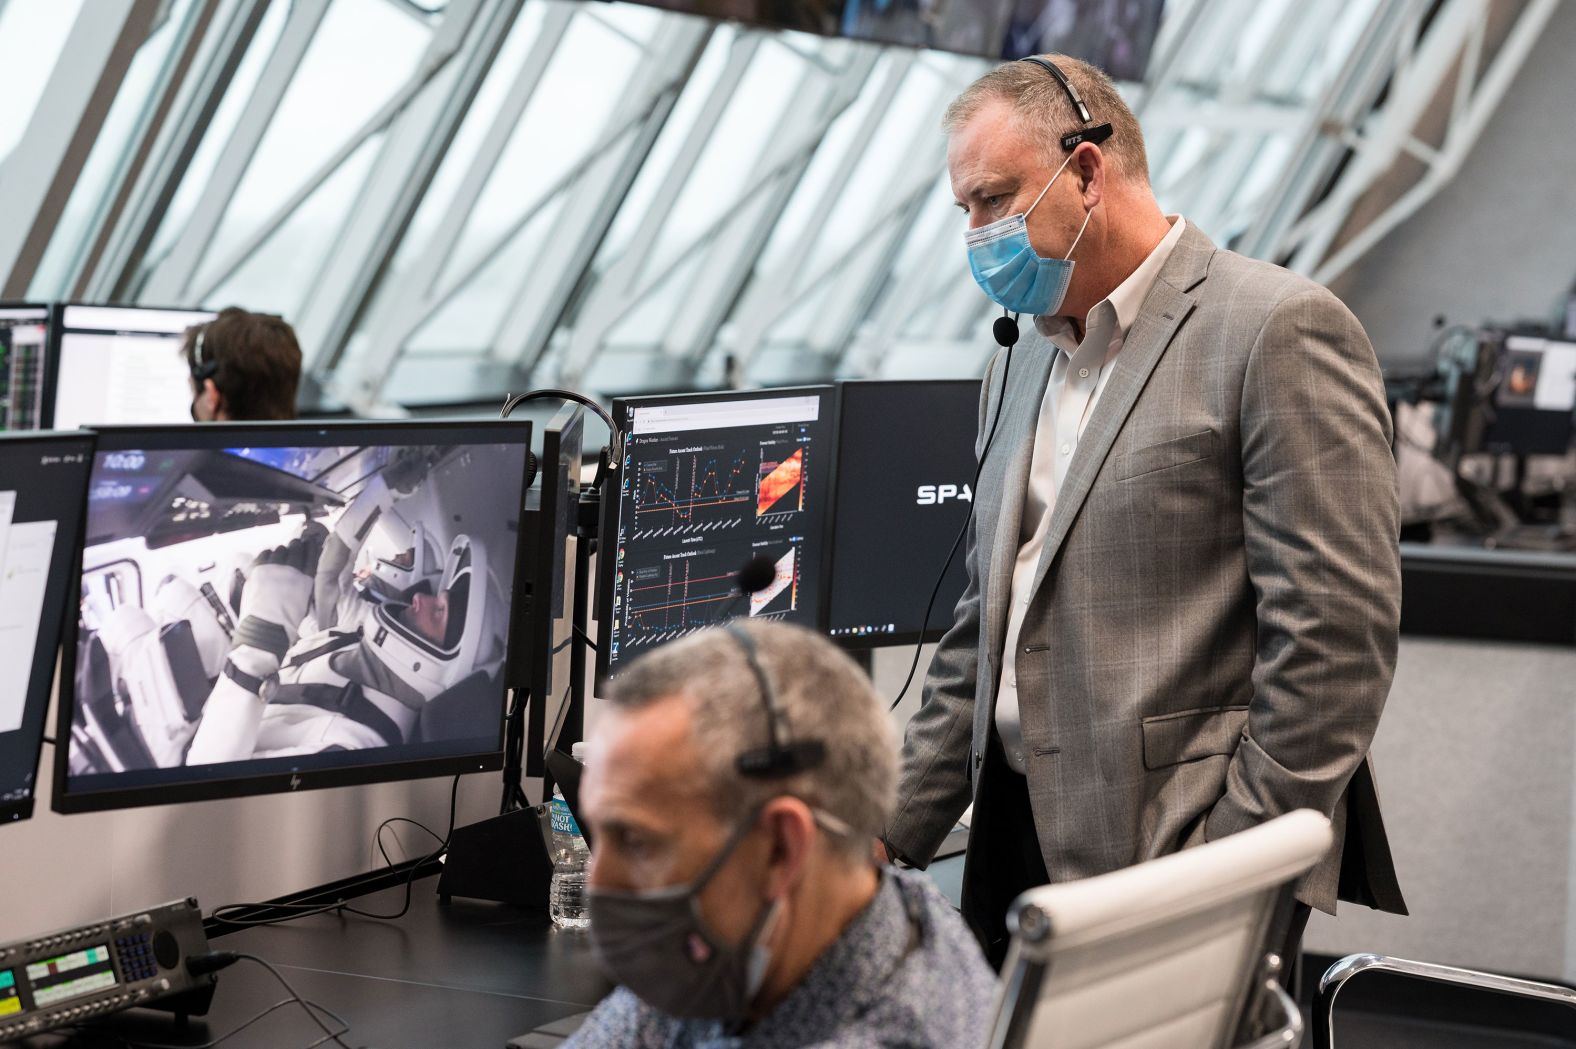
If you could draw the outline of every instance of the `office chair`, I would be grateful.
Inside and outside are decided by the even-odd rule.
[[[1027,891],[1016,900],[1008,919],[1014,935],[1003,972],[988,1049],[1293,1049],[1301,1043],[1301,1013],[1278,982],[1280,945],[1290,916],[1294,883],[1323,857],[1333,841],[1328,819],[1302,809],[1227,838],[1106,875]]]
[[[1576,989],[1460,968],[1372,954],[1361,953],[1344,957],[1329,968],[1321,979],[1313,1009],[1314,1049],[1335,1049],[1333,1009],[1337,996],[1351,978],[1366,972],[1384,972],[1462,987],[1473,988],[1533,1001],[1542,1001],[1576,1007]]]

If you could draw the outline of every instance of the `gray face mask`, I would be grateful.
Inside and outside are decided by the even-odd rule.
[[[741,1020],[763,984],[771,952],[763,945],[780,911],[780,900],[765,905],[742,942],[733,946],[716,935],[701,917],[698,897],[756,823],[753,816],[732,833],[716,857],[687,885],[644,891],[589,890],[590,934],[598,959],[611,978],[660,1011],[675,1018]]]

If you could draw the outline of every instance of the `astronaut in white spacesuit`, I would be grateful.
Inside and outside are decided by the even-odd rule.
[[[184,760],[191,765],[412,743],[424,705],[477,671],[496,672],[502,662],[507,614],[482,541],[461,533],[439,554],[422,526],[404,521],[382,476],[375,476],[336,519],[332,530],[310,521],[296,540],[259,555],[245,583],[228,652],[200,716]],[[369,536],[375,535],[384,549],[403,550],[393,557],[361,556]],[[478,737],[493,726],[478,726]]]

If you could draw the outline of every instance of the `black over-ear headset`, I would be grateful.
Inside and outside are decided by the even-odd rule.
[[[1090,142],[1097,145],[1109,139],[1113,133],[1113,127],[1108,121],[1091,127],[1092,117],[1077,88],[1059,67],[1049,60],[1035,56],[1030,56],[1019,60],[1034,64],[1046,70],[1062,87],[1084,127],[1063,136],[1059,142],[1065,151],[1070,151],[1083,142]]]
[[[766,746],[747,750],[737,756],[734,766],[742,776],[757,779],[781,779],[819,767],[825,761],[826,749],[823,740],[815,739],[784,742],[779,734],[776,696],[770,680],[758,658],[754,640],[746,630],[735,622],[729,622],[724,629],[738,643],[755,678],[765,711],[768,737]]]
[[[212,321],[202,324],[197,330],[194,342],[190,372],[193,381],[200,390],[204,381],[214,377],[220,368],[217,358],[204,361],[202,353],[207,329]]]

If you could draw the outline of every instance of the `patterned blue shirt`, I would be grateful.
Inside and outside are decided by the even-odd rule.
[[[880,888],[871,902],[820,957],[802,981],[763,1021],[739,1033],[715,1021],[680,1020],[662,1014],[621,986],[605,999],[561,1049],[957,1049],[981,1044],[987,1035],[996,982],[975,940],[954,909],[923,874],[884,868]]]

